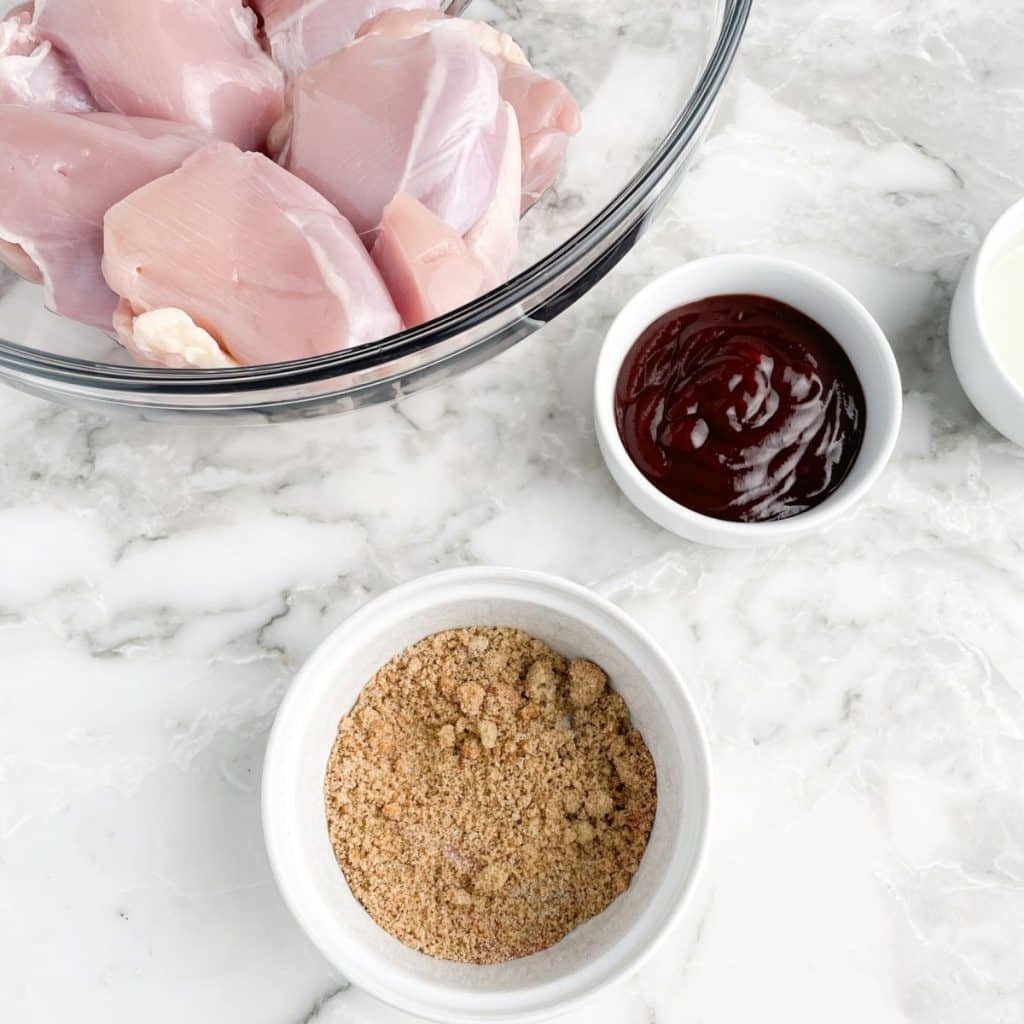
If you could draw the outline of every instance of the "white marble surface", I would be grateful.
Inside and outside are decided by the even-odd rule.
[[[1024,188],[1024,14],[1018,0],[761,0],[717,127],[663,221],[613,276],[555,325],[483,368],[399,407],[279,428],[183,428],[107,421],[0,392],[0,1021],[102,1024],[369,1024],[403,1019],[341,981],[302,937],[277,896],[262,852],[257,803],[260,763],[270,718],[294,670],[329,629],[375,592],[439,567],[490,561],[563,573],[608,594],[658,635],[689,680],[709,728],[717,770],[717,822],[707,880],[689,919],[640,975],[570,1021],[616,1024],[784,1020],[798,1024],[1019,1022],[1024,1011],[1024,453],[994,435],[970,409],[951,372],[944,331],[953,281],[982,231]],[[590,375],[603,330],[625,296],[654,273],[695,255],[728,250],[786,253],[829,270],[865,299],[889,332],[905,378],[907,415],[896,458],[868,502],[827,535],[769,553],[720,553],[683,544],[642,520],[615,490],[600,461],[591,425]]]

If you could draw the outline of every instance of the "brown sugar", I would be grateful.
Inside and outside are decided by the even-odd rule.
[[[611,689],[604,671],[589,661],[565,659],[543,643],[515,629],[476,627],[443,632],[422,640],[379,670],[362,692],[353,710],[341,721],[325,779],[326,814],[332,847],[354,895],[379,925],[407,945],[440,959],[481,964],[499,963],[545,949],[603,909],[628,886],[646,847],[656,811],[656,777],[652,758],[621,697]]]

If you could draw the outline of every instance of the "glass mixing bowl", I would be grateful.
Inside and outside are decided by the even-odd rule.
[[[626,0],[605,0],[597,7],[572,0],[475,0],[471,14],[512,34],[538,68],[559,76],[573,92],[582,109],[583,129],[571,142],[566,166],[556,185],[523,219],[518,271],[506,284],[448,315],[373,344],[310,359],[226,370],[164,370],[133,365],[128,355],[105,333],[57,317],[41,308],[41,290],[0,269],[0,378],[17,388],[62,403],[109,412],[126,412],[152,420],[205,415],[277,420],[340,412],[407,394],[479,364],[551,321],[589,290],[628,252],[671,194],[708,124],[740,42],[752,0],[656,0],[642,5]]]

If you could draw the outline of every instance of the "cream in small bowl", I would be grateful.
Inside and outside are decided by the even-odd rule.
[[[751,256],[721,256],[690,263],[654,281],[629,302],[612,325],[599,359],[595,384],[595,415],[599,442],[609,469],[626,496],[654,521],[688,539],[719,546],[747,546],[780,542],[819,528],[848,510],[871,486],[891,455],[900,423],[902,400],[898,368],[882,331],[861,304],[838,284],[810,269],[787,261]]]
[[[999,218],[962,274],[952,305],[949,330],[950,349],[954,368],[967,396],[978,411],[994,428],[1016,444],[1024,446],[1024,283],[1024,199],[1012,206]]]
[[[683,909],[703,859],[708,827],[710,786],[707,748],[693,706],[678,676],[651,639],[618,609],[585,589],[556,578],[512,570],[480,568],[443,573],[400,587],[367,605],[332,634],[305,665],[282,704],[268,745],[263,784],[263,823],[271,865],[287,903],[313,942],[351,981],[399,1009],[432,1019],[459,1022],[538,1021],[576,1004],[635,969],[653,949]],[[467,627],[490,627],[497,623],[530,635],[569,658],[600,665],[627,705],[633,726],[642,734],[657,772],[657,809],[647,845],[635,874],[609,906],[542,951],[496,964],[459,963],[428,956],[393,937],[372,918],[348,885],[333,850],[324,807],[325,774],[338,736],[338,723],[354,708],[367,683],[381,667],[424,638]],[[485,736],[478,724],[465,738],[483,743]]]

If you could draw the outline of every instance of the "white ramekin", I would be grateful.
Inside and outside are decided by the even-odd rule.
[[[450,1022],[533,1021],[561,1012],[636,969],[681,912],[703,861],[709,824],[710,768],[706,742],[693,704],[679,676],[651,638],[617,607],[582,587],[550,576],[508,569],[480,568],[443,572],[394,589],[357,611],[318,648],[299,674],[281,705],[269,741],[264,768],[262,806],[265,839],[272,868],[287,904],[315,945],[348,979],[389,1004],[422,1017]],[[605,668],[647,741],[657,768],[658,809],[648,848],[630,887],[606,910],[548,950],[504,965],[482,967],[441,962],[405,947],[377,926],[353,897],[334,858],[327,833],[322,791],[325,769],[338,724],[376,670],[407,646],[436,631],[471,625],[503,625],[523,629],[569,656],[586,656]]]
[[[663,527],[689,540],[719,547],[746,547],[780,543],[812,532],[842,516],[871,488],[888,462],[896,442],[902,415],[902,389],[898,367],[884,333],[864,306],[842,286],[817,271],[786,260],[752,255],[722,255],[690,262],[654,280],[629,301],[612,324],[598,359],[595,382],[595,417],[598,440],[606,464],[621,490],[641,512]],[[729,294],[752,294],[776,299],[799,309],[831,333],[848,354],[866,395],[866,423],[862,448],[848,476],[828,498],[815,508],[785,520],[762,523],[735,523],[709,517],[689,509],[667,497],[643,476],[628,454],[619,435],[615,417],[614,394],[622,362],[643,331],[658,318],[676,307],[705,298]]]
[[[981,293],[985,279],[994,262],[1012,242],[1024,242],[1024,198],[1005,211],[992,227],[975,256],[966,265],[953,300],[949,328],[950,350],[955,371],[970,401],[991,426],[1018,445],[1024,446],[1024,391],[1004,370],[990,342],[986,328]]]

